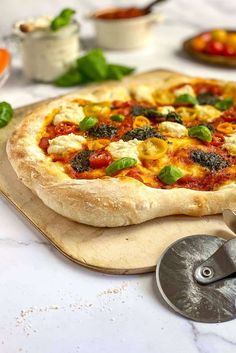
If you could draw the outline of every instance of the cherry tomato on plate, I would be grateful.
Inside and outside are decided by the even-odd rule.
[[[192,44],[193,49],[199,51],[201,51],[206,47],[207,43],[202,37],[197,37],[193,39],[191,44]]]
[[[224,46],[221,42],[213,40],[210,40],[207,44],[205,50],[204,50],[207,54],[214,55],[222,55],[224,50]]]
[[[223,49],[222,55],[229,57],[235,57],[236,55],[236,51],[233,47],[226,45],[225,45]]]
[[[89,160],[91,168],[95,169],[100,168],[107,167],[110,163],[112,159],[110,153],[106,151],[96,151],[96,152],[92,154],[89,158]]]

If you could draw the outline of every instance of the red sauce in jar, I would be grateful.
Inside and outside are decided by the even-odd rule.
[[[141,9],[135,7],[132,7],[128,8],[120,8],[110,9],[97,14],[96,17],[97,19],[110,20],[129,19],[138,17],[146,15],[145,11],[144,11]]]

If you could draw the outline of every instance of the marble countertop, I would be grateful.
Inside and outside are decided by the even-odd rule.
[[[1,198],[0,203],[1,220],[0,237],[0,275],[1,283],[0,310],[1,314],[0,327],[0,353],[55,353],[108,353],[112,352],[159,353],[231,353],[236,352],[235,321],[219,324],[200,324],[184,319],[168,309],[157,294],[154,274],[126,276],[114,276],[101,274],[87,270],[69,261],[60,254],[23,218],[15,210],[8,202]],[[159,6],[166,19],[155,28],[155,39],[150,47],[138,51],[124,52],[106,52],[107,57],[113,61],[130,65],[136,65],[139,71],[157,68],[164,68],[181,71],[188,74],[233,80],[236,79],[235,70],[231,70],[205,66],[189,60],[179,52],[180,42],[197,31],[210,27],[234,27],[235,21],[236,2],[232,0],[225,2],[218,0],[200,0],[196,2],[185,0],[173,0]],[[6,100],[16,107],[68,92],[68,89],[61,89],[48,85],[32,83],[23,77],[19,59],[13,61],[12,75],[0,92],[0,101]],[[17,2],[13,0],[1,0],[1,6],[4,10],[0,26],[1,33],[8,33],[9,23],[22,15],[27,7],[28,15],[56,11],[55,5],[43,2],[37,4],[31,0],[27,0],[24,9],[15,9]],[[81,37],[87,49],[92,45],[92,29],[90,24],[83,22]],[[95,8],[97,2],[84,0],[81,4],[83,10]],[[77,1],[59,0],[58,7],[73,6],[78,6]],[[98,3],[101,8],[113,2],[104,0]],[[126,0],[121,0],[119,4],[125,4]]]

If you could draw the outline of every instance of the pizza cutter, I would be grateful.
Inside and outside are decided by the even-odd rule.
[[[160,293],[168,305],[178,313],[190,319],[201,322],[210,323],[216,323],[228,321],[236,318],[236,238],[227,241],[220,237],[200,234],[186,237],[179,240],[174,243],[163,253],[157,266],[156,275],[157,283]],[[230,210],[224,210],[223,215],[224,221],[231,230],[236,234],[236,213]]]

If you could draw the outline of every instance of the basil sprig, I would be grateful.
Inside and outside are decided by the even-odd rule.
[[[131,167],[137,164],[137,160],[133,158],[128,157],[124,157],[111,163],[106,169],[106,174],[110,176],[111,175],[120,170]]]
[[[214,104],[216,105],[214,105],[216,109],[223,111],[229,109],[233,104],[233,99],[231,98],[226,98],[222,100],[219,100],[219,101]]]
[[[0,102],[0,128],[4,127],[5,126],[9,123],[13,116],[14,112],[10,104],[6,102]]]
[[[162,168],[158,176],[159,179],[164,183],[170,185],[174,183],[182,177],[183,177],[183,173],[179,168],[172,166],[164,166],[166,167]]]
[[[92,82],[99,82],[107,80],[118,80],[122,79],[126,75],[131,74],[134,70],[134,68],[115,64],[108,64],[104,55],[102,49],[98,48],[90,51],[86,54],[76,60],[76,61],[68,71],[54,81],[54,84],[61,87],[68,87],[82,84]]]
[[[175,103],[180,104],[197,105],[198,103],[198,102],[197,98],[189,94],[184,94],[180,95],[176,98]]]
[[[92,116],[87,116],[89,117],[85,117],[80,123],[79,126],[82,131],[84,131],[88,130],[97,124],[98,120],[97,118]]]
[[[55,17],[52,21],[50,25],[50,29],[53,31],[56,31],[63,27],[68,25],[71,23],[73,15],[77,12],[74,10],[69,8],[65,8],[60,12],[58,16]]]
[[[209,128],[203,125],[197,125],[199,126],[194,126],[188,129],[188,135],[191,137],[195,137],[203,141],[211,142],[212,140],[212,134]]]

